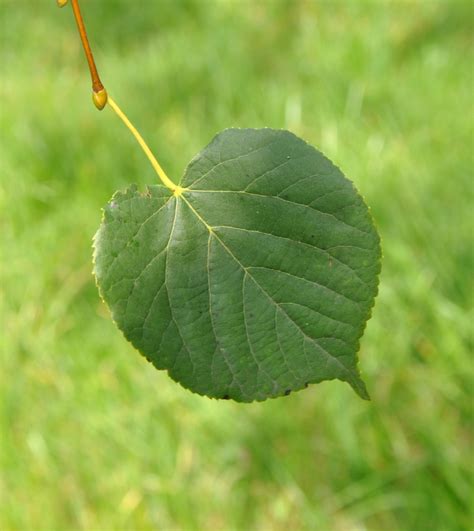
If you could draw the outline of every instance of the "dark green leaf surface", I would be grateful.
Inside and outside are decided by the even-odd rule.
[[[313,383],[336,378],[349,383],[362,398],[369,398],[356,366],[359,342],[376,296],[380,266],[380,242],[367,208],[349,180],[317,150],[289,132],[269,129],[229,129],[219,134],[189,165],[180,185],[187,189],[178,197],[162,185],[150,186],[144,195],[133,186],[125,192],[117,192],[106,207],[103,222],[95,238],[95,271],[100,291],[125,337],[159,369],[167,369],[171,377],[192,391],[212,397],[249,401],[284,395]]]

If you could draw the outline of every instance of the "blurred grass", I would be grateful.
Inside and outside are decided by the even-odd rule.
[[[108,109],[99,114],[90,104],[89,83],[70,8],[56,10],[53,0],[1,1],[1,161],[2,285],[1,456],[0,529],[11,530],[43,529],[284,530],[459,530],[472,528],[472,382],[473,82],[472,44],[474,11],[471,2],[359,1],[344,2],[203,0],[129,2],[125,0],[83,0],[83,9],[103,81],[142,132],[170,176],[178,180],[187,162],[218,131],[231,126],[288,128],[324,151],[353,180],[371,206],[383,239],[384,257],[380,293],[360,351],[361,365],[373,402],[361,402],[346,385],[334,382],[318,385],[284,399],[249,405],[211,401],[191,394],[154,369],[125,342],[100,301],[91,274],[91,239],[100,221],[102,207],[116,189],[156,182],[155,174],[129,134]]]

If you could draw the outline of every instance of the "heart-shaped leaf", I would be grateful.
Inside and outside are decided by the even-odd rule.
[[[333,164],[318,151],[288,131],[266,129],[229,129],[217,135],[190,163],[181,182],[182,189],[174,193],[161,185],[150,186],[145,194],[133,187],[117,193],[105,208],[103,222],[95,238],[95,272],[100,291],[125,337],[159,369],[167,369],[171,377],[192,391],[212,397],[248,401],[283,395],[313,383],[336,378],[348,382],[362,398],[369,398],[356,366],[359,344],[377,292],[380,257],[379,238],[366,205],[353,186]]]

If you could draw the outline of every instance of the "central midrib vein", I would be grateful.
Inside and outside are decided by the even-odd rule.
[[[273,300],[267,292],[257,281],[254,276],[250,273],[249,268],[245,267],[224,242],[215,232],[212,227],[208,224],[185,197],[182,193],[180,196],[175,196],[176,200],[182,199],[201,222],[208,230],[220,243],[229,254],[243,270],[255,283],[259,288],[278,309],[295,325],[303,336],[315,344],[316,344],[319,349],[332,359],[348,374],[351,381],[353,377],[352,371],[347,367],[335,356],[322,347],[315,339],[308,336],[280,305]]]

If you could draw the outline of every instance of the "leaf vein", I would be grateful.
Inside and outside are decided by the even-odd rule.
[[[283,239],[291,242],[312,248],[316,249],[328,255],[343,266],[350,270],[359,280],[363,284],[367,286],[368,284],[358,275],[357,270],[348,264],[344,262],[327,251],[327,249],[305,242],[298,240],[294,240],[290,238],[283,236],[257,230],[253,229],[246,229],[238,227],[226,225],[217,225],[212,227],[212,229],[216,229],[221,228],[261,234],[267,236]]]
[[[259,151],[268,147],[277,142],[275,141],[271,141],[250,151],[246,153],[243,153],[235,157],[228,159],[222,160],[217,164],[216,164],[195,181],[192,181],[188,187],[190,190],[195,191],[191,186],[195,185],[209,175],[213,171],[219,167],[230,162],[234,162],[243,158],[254,154]]]
[[[263,269],[273,271],[290,276],[297,279],[304,281],[308,283],[324,289],[334,294],[343,298],[348,301],[357,305],[361,309],[359,302],[325,285],[309,279],[302,277],[296,275],[287,271],[280,270],[272,268],[265,266],[248,266],[248,269]]]

